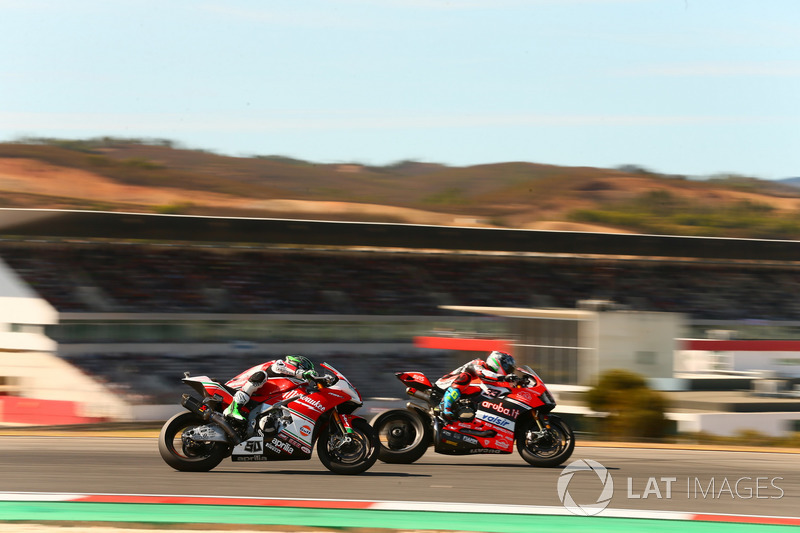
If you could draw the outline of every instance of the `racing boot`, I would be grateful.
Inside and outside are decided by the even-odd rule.
[[[458,401],[461,396],[461,391],[457,388],[450,386],[445,392],[440,406],[440,410],[444,418],[448,422],[452,422],[457,418],[457,414],[455,411],[456,406],[458,405]]]
[[[242,423],[246,422],[246,417],[238,410],[249,401],[250,397],[248,394],[242,391],[237,391],[234,396],[230,405],[223,411],[223,415],[230,421],[236,423]]]

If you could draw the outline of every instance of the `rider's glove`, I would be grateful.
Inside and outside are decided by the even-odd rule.
[[[307,370],[302,372],[301,376],[303,379],[307,379],[315,377],[319,374],[314,370]]]

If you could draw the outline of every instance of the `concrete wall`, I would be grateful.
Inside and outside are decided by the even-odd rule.
[[[595,335],[596,349],[596,371],[598,375],[606,370],[615,369],[626,369],[650,378],[673,378],[675,351],[678,347],[677,340],[685,332],[686,320],[684,315],[672,313],[618,311],[598,312]]]
[[[792,431],[795,421],[800,420],[800,412],[735,413],[729,413],[712,412],[708,413],[668,413],[668,418],[676,420],[678,432],[701,432],[721,436],[735,436],[744,431],[756,431],[764,435],[775,437],[786,436],[788,432]]]

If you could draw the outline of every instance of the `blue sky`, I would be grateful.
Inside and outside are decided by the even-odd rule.
[[[233,155],[283,155],[320,162],[356,162],[379,165],[410,159],[456,165],[524,161],[573,166],[613,167],[631,163],[659,172],[700,176],[731,172],[772,180],[800,175],[800,2],[793,0],[309,0],[0,0],[0,141],[30,136],[77,138],[104,136],[167,138],[186,146]]]

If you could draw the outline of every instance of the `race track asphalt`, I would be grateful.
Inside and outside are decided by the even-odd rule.
[[[104,494],[203,495],[238,497],[382,500],[417,502],[452,502],[560,506],[559,477],[568,472],[563,467],[544,469],[530,467],[518,455],[444,456],[429,452],[414,465],[377,464],[366,473],[356,476],[341,476],[328,472],[315,456],[309,461],[234,463],[227,460],[209,473],[177,472],[166,465],[159,456],[155,436],[34,436],[10,434],[0,437],[0,492],[54,492]],[[797,454],[788,453],[657,448],[610,447],[579,443],[567,466],[580,459],[595,461],[607,469],[613,483],[613,495],[608,508],[701,513],[797,517],[800,509],[800,462]],[[604,485],[594,470],[575,470],[565,490],[579,506],[597,502]]]

